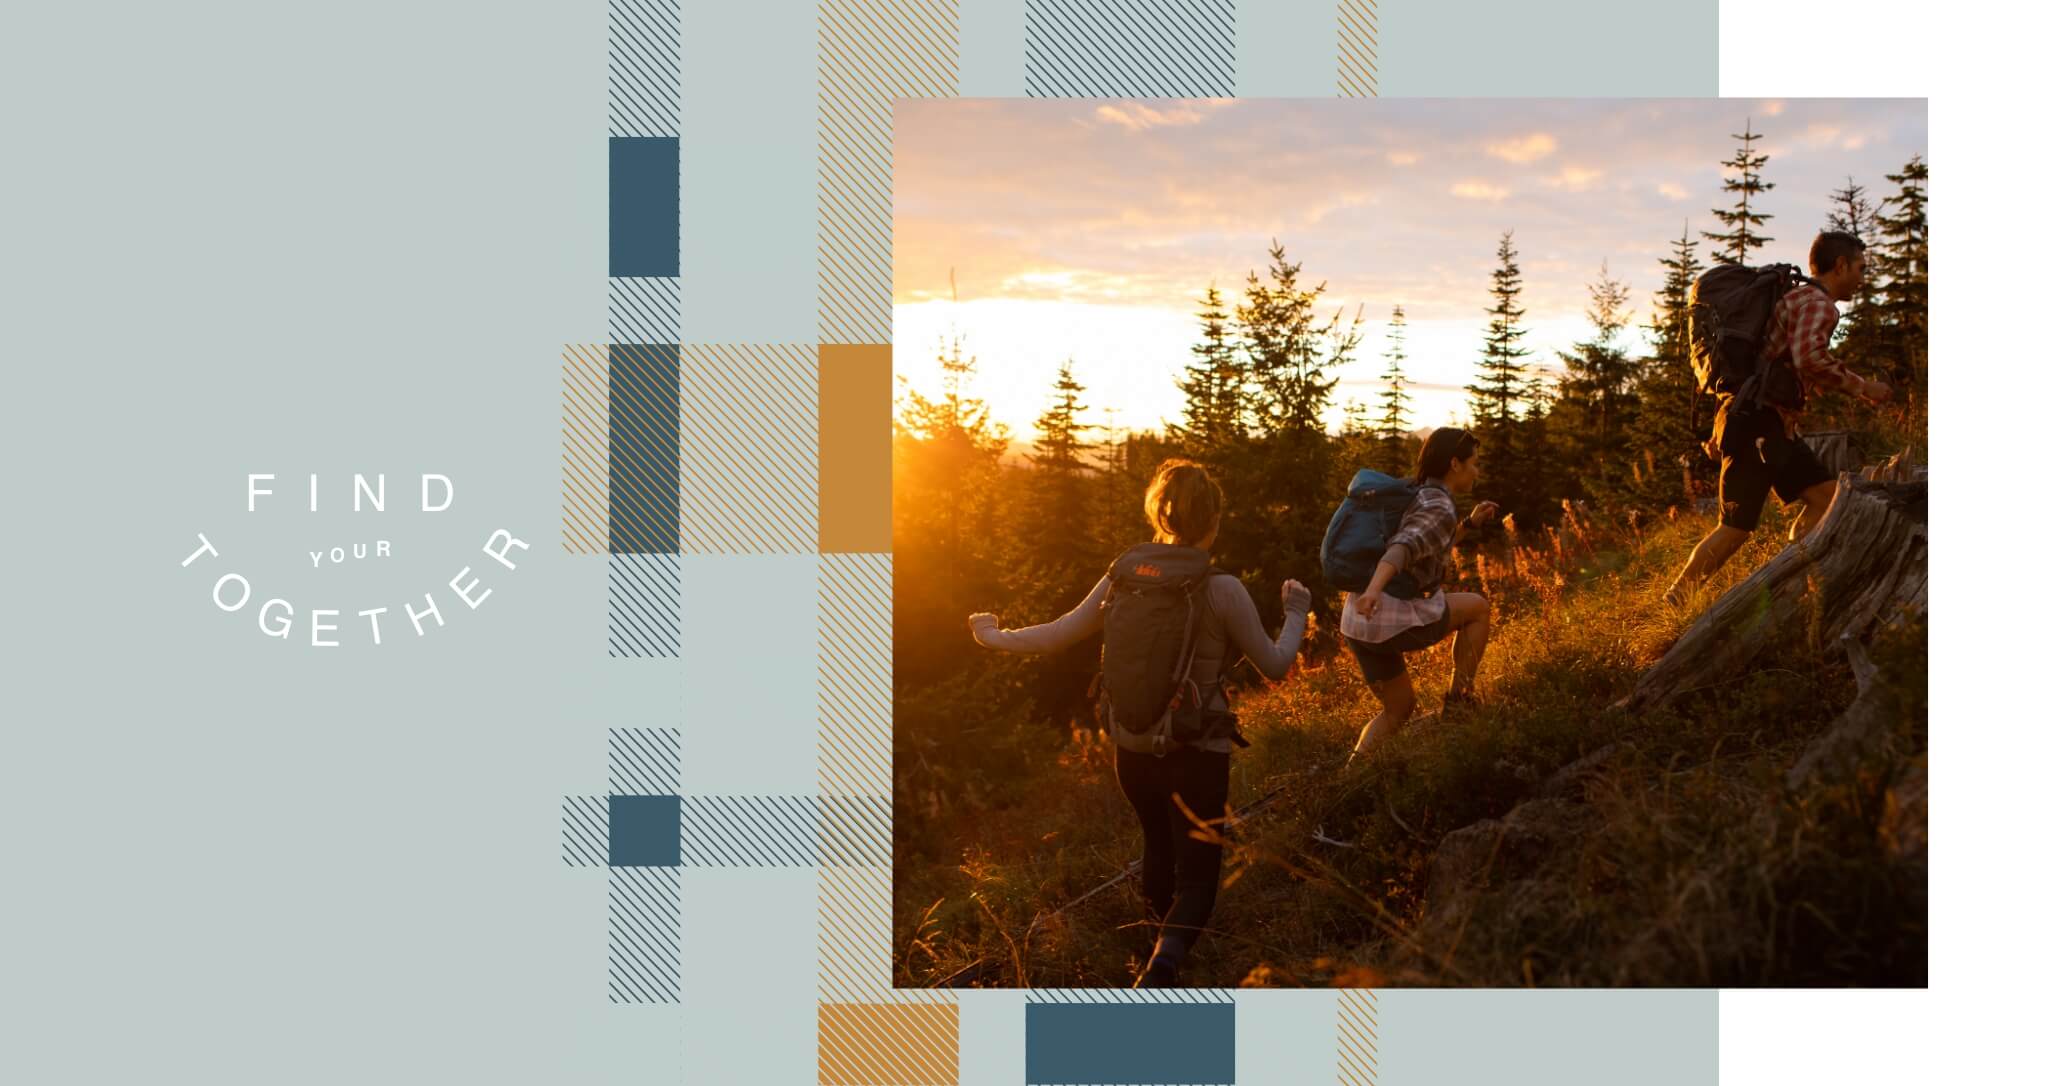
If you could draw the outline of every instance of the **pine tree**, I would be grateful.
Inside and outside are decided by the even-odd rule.
[[[1589,285],[1590,303],[1586,315],[1593,328],[1593,336],[1558,355],[1565,368],[1552,418],[1552,435],[1573,468],[1562,481],[1565,497],[1591,496],[1604,501],[1621,495],[1627,475],[1627,432],[1637,408],[1637,396],[1631,385],[1639,367],[1621,344],[1621,336],[1630,321],[1627,287],[1612,277],[1604,260],[1597,280]]]
[[[1082,412],[1088,411],[1088,404],[1082,404],[1082,393],[1087,390],[1074,377],[1074,358],[1059,364],[1059,375],[1053,379],[1053,400],[1033,425],[1039,436],[1033,448],[1033,467],[1052,477],[1079,477],[1089,469],[1086,454],[1088,446],[1081,436],[1091,428],[1082,422]]]
[[[1008,598],[1000,569],[1009,568],[1016,556],[1005,549],[1007,534],[997,531],[1002,456],[1009,443],[1008,429],[991,421],[987,404],[971,394],[976,362],[957,335],[940,346],[941,391],[935,399],[905,385],[897,403],[892,446],[892,535],[898,569],[924,570],[922,577],[900,580],[894,602],[897,627],[907,646],[949,645],[945,632],[957,629],[961,609],[982,610],[1001,606]],[[943,650],[921,648],[896,657],[898,677],[934,675],[959,661]]]
[[[1338,379],[1331,371],[1343,367],[1357,346],[1360,317],[1356,317],[1348,331],[1339,332],[1342,309],[1319,328],[1314,311],[1328,284],[1305,288],[1299,283],[1300,262],[1289,263],[1283,246],[1275,240],[1269,247],[1269,282],[1262,281],[1257,272],[1248,272],[1245,301],[1235,309],[1239,335],[1248,355],[1244,374],[1249,385],[1251,413],[1262,435],[1324,433],[1323,417]]]
[[[1913,391],[1919,403],[1926,403],[1928,228],[1926,213],[1927,165],[1918,153],[1896,174],[1885,175],[1899,189],[1883,201],[1876,219],[1879,240],[1876,265],[1884,281],[1878,292],[1882,342],[1893,367],[1888,377],[1898,387],[1896,394]]]
[[[1876,346],[1879,313],[1876,304],[1877,275],[1869,274],[1849,301],[1848,311],[1838,323],[1833,346],[1834,353],[1855,371],[1862,372],[1868,368]],[[1830,193],[1832,206],[1827,219],[1827,229],[1851,234],[1870,244],[1874,239],[1877,218],[1864,188],[1848,176],[1844,187]],[[1872,253],[1868,259],[1875,265],[1877,253]]]
[[[1400,364],[1408,358],[1405,351],[1406,320],[1403,307],[1397,304],[1393,309],[1388,335],[1388,348],[1384,356],[1388,364],[1384,375],[1385,387],[1382,397],[1382,409],[1375,429],[1378,442],[1378,454],[1375,458],[1381,469],[1391,474],[1398,474],[1406,469],[1409,420],[1405,376]]]
[[[1230,314],[1217,287],[1209,285],[1197,316],[1202,331],[1191,352],[1195,356],[1175,383],[1184,395],[1182,423],[1168,427],[1172,436],[1197,457],[1212,456],[1242,440],[1246,434],[1245,369],[1227,335]]]
[[[1480,498],[1498,501],[1505,512],[1521,508],[1517,503],[1526,470],[1514,440],[1518,405],[1526,401],[1530,388],[1525,364],[1521,360],[1533,352],[1519,345],[1528,330],[1520,325],[1526,311],[1520,304],[1522,282],[1511,230],[1502,235],[1497,251],[1499,265],[1492,274],[1488,323],[1477,381],[1466,386],[1475,431],[1483,445],[1488,467],[1475,491]]]
[[[1725,233],[1703,232],[1703,238],[1723,243],[1713,256],[1718,263],[1745,264],[1772,238],[1756,232],[1772,215],[1761,213],[1753,206],[1753,199],[1776,186],[1760,180],[1760,171],[1769,159],[1769,155],[1757,154],[1751,145],[1763,135],[1752,132],[1747,119],[1745,134],[1730,137],[1740,141],[1742,145],[1734,159],[1722,161],[1721,165],[1736,172],[1737,176],[1723,179],[1723,192],[1738,194],[1735,210],[1714,209],[1713,214],[1729,230]]]
[[[1684,228],[1680,239],[1673,242],[1671,255],[1658,261],[1665,273],[1655,299],[1652,321],[1646,328],[1652,335],[1653,354],[1640,369],[1634,387],[1640,408],[1629,432],[1632,457],[1628,470],[1634,497],[1658,510],[1688,501],[1690,485],[1707,480],[1692,422],[1696,421],[1696,385],[1690,362],[1686,313],[1691,285],[1703,269],[1695,254],[1698,244]]]
[[[1092,428],[1081,421],[1083,387],[1074,377],[1071,358],[1060,366],[1048,407],[1035,421],[1036,439],[1026,491],[1031,500],[1012,512],[1010,537],[1026,542],[1009,570],[1016,591],[1036,614],[1056,614],[1093,585],[1113,548],[1104,545],[1098,531],[1096,470],[1092,464],[1095,446],[1084,437]],[[1077,721],[1101,646],[1092,639],[1061,652],[1035,670],[1033,698],[1039,714],[1064,727]]]

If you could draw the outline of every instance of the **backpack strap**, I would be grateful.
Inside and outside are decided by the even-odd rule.
[[[1179,744],[1171,738],[1172,719],[1190,683],[1195,648],[1198,618],[1207,611],[1207,582],[1216,570],[1206,565],[1202,572],[1193,578],[1184,590],[1188,597],[1189,607],[1182,640],[1180,661],[1176,669],[1174,692],[1152,729],[1154,755],[1162,757],[1172,749],[1178,748]],[[1200,699],[1200,689],[1195,694]]]

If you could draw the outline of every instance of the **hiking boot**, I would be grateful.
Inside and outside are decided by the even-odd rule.
[[[1446,720],[1475,711],[1482,703],[1470,692],[1448,691],[1444,697],[1439,715],[1440,720]]]
[[[1163,955],[1155,954],[1133,986],[1135,988],[1167,988],[1178,987],[1178,961]]]

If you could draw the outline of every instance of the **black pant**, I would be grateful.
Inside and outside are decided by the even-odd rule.
[[[1222,857],[1222,847],[1190,838],[1191,822],[1173,800],[1176,794],[1198,818],[1212,822],[1224,816],[1229,783],[1229,754],[1183,748],[1163,757],[1119,749],[1115,758],[1118,783],[1137,816],[1145,839],[1140,882],[1151,918],[1164,923],[1163,936],[1177,936],[1183,948],[1192,944],[1208,922],[1216,902]]]
[[[1768,493],[1775,492],[1783,505],[1794,503],[1807,488],[1836,478],[1804,440],[1788,434],[1782,416],[1770,406],[1757,406],[1732,419],[1729,403],[1725,401],[1718,409],[1713,438],[1721,454],[1719,492],[1722,508],[1720,523],[1747,531],[1755,531]]]

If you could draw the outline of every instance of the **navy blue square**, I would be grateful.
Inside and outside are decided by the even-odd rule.
[[[609,865],[614,866],[680,866],[680,796],[613,795],[609,797]]]
[[[646,138],[614,138],[609,140],[610,275],[614,277],[673,277],[680,274],[679,141],[676,137]]]

